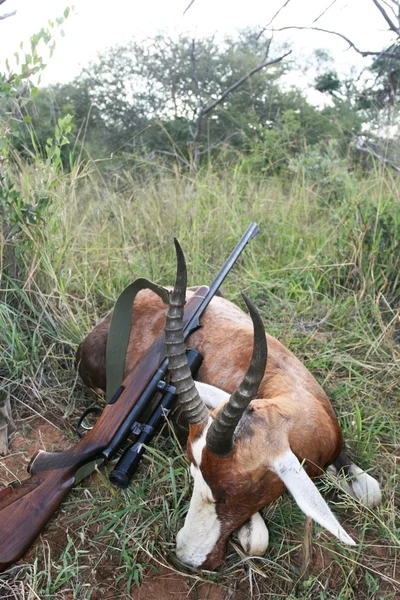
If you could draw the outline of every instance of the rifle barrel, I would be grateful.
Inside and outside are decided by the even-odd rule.
[[[252,222],[247,229],[233,250],[209,288],[208,292],[190,320],[186,325],[184,329],[184,336],[186,340],[188,335],[200,326],[200,318],[220,287],[240,255],[247,244],[252,239],[258,234],[260,230],[258,226],[255,222]]]

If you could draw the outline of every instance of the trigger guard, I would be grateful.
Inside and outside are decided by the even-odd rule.
[[[103,409],[98,406],[93,406],[88,408],[84,411],[80,417],[76,426],[76,430],[77,434],[80,438],[83,438],[87,432],[91,430],[93,426],[89,427],[84,424],[84,421],[87,416],[91,414],[97,414],[99,417],[102,413]]]

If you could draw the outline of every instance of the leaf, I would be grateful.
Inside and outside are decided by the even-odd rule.
[[[363,428],[362,425],[362,416],[360,408],[358,404],[356,402],[355,407],[355,418],[358,436],[359,438],[360,436]]]

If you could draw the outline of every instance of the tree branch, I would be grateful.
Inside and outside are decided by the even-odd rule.
[[[3,20],[7,18],[15,15],[17,11],[15,10],[9,13],[6,13],[2,15],[0,15],[0,20]]]
[[[190,9],[193,4],[194,4],[195,0],[191,0],[189,4],[186,8],[183,13],[183,17],[189,9]]]
[[[337,1],[338,0],[332,0],[331,4],[329,6],[324,9],[322,13],[320,13],[318,17],[314,19],[313,23],[315,23],[319,21],[332,7]]]
[[[256,37],[257,41],[261,36],[270,26],[281,12],[284,10],[291,0],[285,0],[285,1],[275,13],[267,24],[260,32]]]
[[[369,50],[363,50],[357,47],[353,41],[345,35],[339,32],[319,27],[313,26],[285,26],[278,29],[273,29],[273,31],[300,30],[315,31],[337,36],[346,42],[352,49],[363,57],[380,57],[400,59],[400,52],[397,52],[396,44],[393,44],[394,50],[373,51]],[[393,4],[399,8],[399,12],[398,16],[389,4],[384,0],[372,0],[372,1],[379,11],[389,26],[390,31],[396,34],[396,35],[400,41],[400,3],[398,0],[392,0]],[[315,19],[313,23],[316,23],[332,6],[337,0],[332,0],[329,6]],[[389,15],[382,4],[385,4],[391,10],[398,21],[397,26],[395,22]]]
[[[310,26],[286,26],[281,28],[272,30],[275,32],[279,32],[287,30],[299,30],[316,31],[333,35],[339,37],[348,43],[349,46],[359,54],[364,57],[371,56],[375,56],[391,58],[400,58],[400,54],[395,52],[385,51],[364,51],[360,49],[347,37],[345,35],[335,31],[329,30],[323,28]]]
[[[6,13],[2,15],[0,15],[0,20],[3,20],[7,18],[15,15],[17,11],[15,10],[9,13]],[[7,1],[5,0],[0,0],[0,6],[5,2]]]
[[[176,152],[172,152],[163,150],[156,150],[155,152],[159,154],[161,154],[174,157],[175,158],[181,162],[187,167],[189,168],[191,167],[190,163]]]
[[[193,38],[190,53],[192,68],[192,74],[195,92],[197,99],[197,110],[195,126],[195,130],[193,136],[193,154],[192,169],[196,173],[200,165],[200,158],[204,151],[201,151],[199,145],[201,135],[203,128],[204,117],[227,98],[230,94],[238,88],[257,72],[267,67],[282,61],[282,60],[292,53],[290,51],[273,60],[267,61],[271,40],[268,41],[266,51],[262,62],[234,83],[228,88],[214,101],[204,107],[198,74],[196,55],[195,41]],[[286,4],[291,1],[287,0]]]
[[[392,12],[395,19],[400,21],[400,1],[398,0],[382,0],[383,4],[385,4],[390,11]],[[392,5],[389,3],[391,3],[395,6],[390,6]],[[395,7],[397,9],[397,13],[395,9]]]
[[[400,167],[395,164],[390,160],[383,156],[379,154],[374,150],[363,142],[358,142],[356,147],[360,151],[368,154],[373,156],[382,163],[387,165],[389,166],[396,171],[400,173]]]
[[[251,77],[256,73],[265,68],[272,65],[282,61],[285,58],[290,55],[292,51],[288,51],[283,55],[273,60],[269,61],[264,61],[238,80],[227,89],[223,93],[219,98],[207,106],[203,110],[203,116],[210,112],[212,110],[218,105],[226,99],[226,97],[248,80]]]
[[[382,5],[378,0],[372,0],[372,1],[381,13],[384,18],[389,26],[390,30],[396,33],[399,37],[400,33],[400,27],[395,25],[394,23],[389,16]]]

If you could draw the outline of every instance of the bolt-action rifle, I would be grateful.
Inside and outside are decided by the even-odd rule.
[[[63,452],[48,452],[40,451],[34,455],[28,466],[30,477],[21,483],[11,484],[0,492],[0,570],[22,557],[71,489],[96,469],[99,465],[112,459],[125,447],[128,440],[133,438],[136,442],[125,450],[111,474],[110,480],[119,487],[127,487],[144,451],[144,447],[153,437],[158,424],[170,409],[174,398],[175,389],[165,381],[168,365],[164,349],[164,336],[161,335],[111,396],[95,424],[74,446]],[[252,222],[210,286],[200,287],[185,305],[184,328],[185,339],[201,325],[199,320],[246,245],[259,231],[258,226]],[[194,376],[200,366],[202,358],[195,350],[188,350],[188,359]],[[161,398],[145,423],[139,423],[143,412],[157,394]]]

